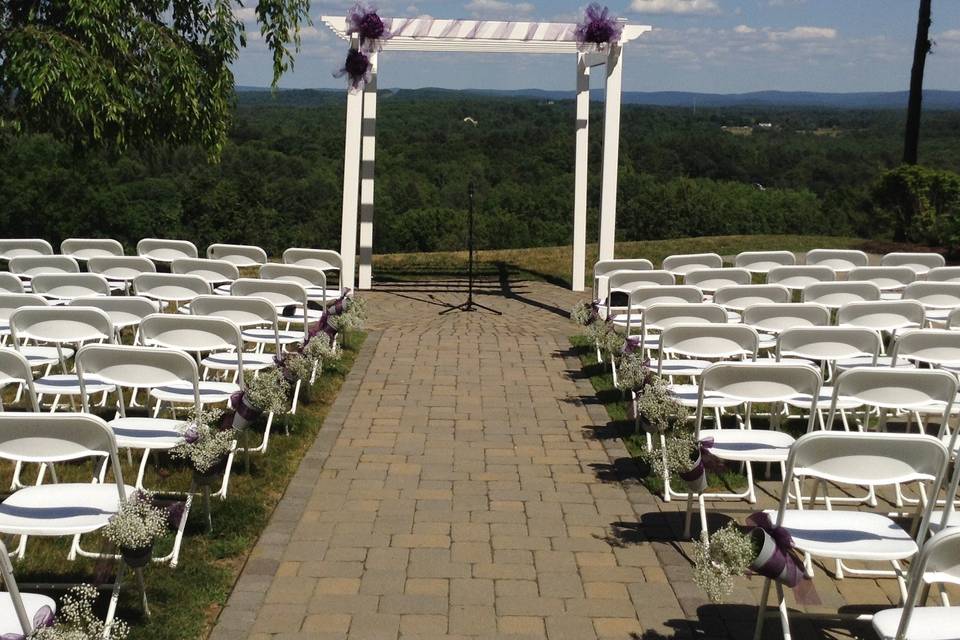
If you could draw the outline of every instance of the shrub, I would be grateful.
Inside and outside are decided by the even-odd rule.
[[[906,241],[947,247],[954,253],[960,240],[960,174],[949,171],[919,166],[904,165],[884,174],[872,193],[875,209],[879,214],[875,220],[879,227],[890,226],[893,230],[893,240],[900,242]]]

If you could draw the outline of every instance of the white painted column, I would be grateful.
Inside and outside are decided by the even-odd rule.
[[[341,238],[341,252],[343,264],[340,276],[340,287],[354,288],[357,238],[357,222],[359,189],[363,92],[350,90],[347,95],[344,168]],[[359,47],[359,39],[354,35],[351,40],[351,47],[355,48]]]
[[[571,285],[573,291],[583,291],[585,287],[585,270],[586,252],[589,133],[590,89],[590,69],[582,52],[577,55],[576,139],[573,244],[573,259]]]
[[[606,70],[605,111],[600,222],[599,245],[599,260],[614,259],[617,201],[619,146],[623,63],[622,47],[618,44],[611,44]]]
[[[373,225],[374,219],[374,188],[376,133],[378,52],[370,55],[371,66],[371,81],[364,87],[363,100],[362,145],[360,175],[360,212],[358,289],[369,290],[372,284]]]

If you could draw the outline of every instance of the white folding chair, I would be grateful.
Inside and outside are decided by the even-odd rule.
[[[925,321],[925,311],[922,305],[916,301],[904,300],[887,300],[883,301],[856,301],[845,304],[838,309],[837,316],[837,326],[853,326],[869,328],[879,332],[894,335],[903,330],[914,328],[923,328]]]
[[[622,269],[611,273],[605,278],[605,302],[600,311],[601,318],[611,319],[626,312],[627,301],[631,293],[636,289],[644,287],[673,286],[675,282],[674,276],[668,272],[660,270],[642,270],[634,271]]]
[[[79,261],[85,262],[94,257],[112,257],[124,255],[124,248],[117,240],[109,239],[69,238],[61,241],[61,254],[70,256]]]
[[[872,618],[872,626],[880,640],[950,640],[956,637],[960,624],[960,606],[921,606],[927,601],[930,586],[948,584],[960,587],[960,529],[938,533],[923,544],[918,557],[911,565],[907,596],[902,607],[887,609],[877,612]]]
[[[901,359],[917,364],[946,369],[955,372],[960,372],[960,332],[953,331],[946,329],[941,330],[933,329],[916,329],[903,332],[897,336],[893,346],[891,355],[893,363],[897,363]]]
[[[644,285],[631,289],[628,294],[626,313],[614,313],[609,319],[618,327],[632,327],[639,324],[644,309],[657,304],[698,304],[703,302],[703,293],[698,287],[680,285],[676,286],[659,285],[649,286]],[[611,288],[608,299],[612,297],[615,290]]]
[[[760,335],[760,351],[767,351],[775,349],[778,334],[787,328],[802,327],[825,326],[830,325],[830,311],[823,306],[814,304],[792,303],[761,303],[748,306],[743,309],[741,320],[744,324],[754,327]],[[768,357],[758,358],[758,361],[771,360],[777,359]]]
[[[276,280],[246,279],[242,278],[231,284],[231,296],[253,296],[267,299],[275,306],[280,321],[284,324],[284,328],[280,331],[279,338],[282,345],[287,345],[297,341],[302,341],[306,338],[310,322],[321,320],[322,312],[309,309],[308,299],[306,290],[301,284]],[[242,331],[245,340],[256,343],[272,343],[274,339],[273,332],[256,327]],[[302,324],[303,329],[298,332],[290,330],[290,324]]]
[[[288,248],[283,253],[282,260],[284,264],[311,267],[325,272],[329,271],[336,272],[338,276],[343,267],[343,259],[338,251],[328,250],[297,248]],[[339,296],[342,288],[338,285],[335,290]]]
[[[727,309],[733,320],[740,320],[742,312],[748,307],[760,304],[781,304],[790,302],[790,291],[781,285],[736,285],[723,287],[715,291],[713,301]]]
[[[803,302],[820,304],[833,310],[851,302],[864,301],[875,301],[880,300],[881,294],[879,287],[871,282],[857,282],[843,281],[839,282],[815,283],[804,288],[801,298]]]
[[[72,405],[75,397],[87,394],[102,394],[105,401],[107,393],[113,390],[113,386],[101,380],[89,377],[85,388],[81,385],[77,375],[67,365],[66,346],[77,347],[90,342],[113,342],[113,326],[107,314],[93,307],[67,306],[35,306],[18,308],[10,315],[10,326],[14,347],[19,351],[25,347],[24,343],[29,340],[54,346],[57,351],[61,373],[44,375],[33,382],[41,404],[45,395],[53,395],[50,411],[57,411],[62,396],[69,397]]]
[[[114,289],[124,292],[128,292],[134,279],[144,273],[156,273],[156,265],[149,259],[137,256],[118,256],[114,257],[91,257],[87,263],[87,271],[104,276]]]
[[[924,508],[915,537],[886,515],[856,510],[836,510],[828,500],[826,509],[804,508],[789,509],[790,489],[794,482],[811,478],[818,486],[827,484],[885,486],[901,483],[930,483],[929,495],[937,495],[942,484],[949,456],[945,446],[936,438],[925,435],[818,431],[801,436],[790,449],[781,491],[779,509],[767,512],[777,527],[783,527],[791,536],[795,549],[804,554],[808,576],[812,571],[812,556],[837,562],[840,579],[846,561],[890,563],[894,572],[863,569],[845,571],[871,577],[893,575],[897,578],[903,598],[907,596],[902,562],[913,558],[920,551],[916,540],[925,540],[929,526],[930,510]],[[785,639],[790,638],[789,617],[798,615],[789,612],[782,585],[777,582],[777,612],[768,612],[767,605],[772,580],[765,578],[761,596],[754,639],[762,638],[764,622],[771,613],[780,618]],[[848,371],[843,376],[856,376],[867,370]],[[828,616],[834,618],[845,615],[839,612]]]
[[[41,274],[34,277],[32,281],[33,292],[57,303],[66,303],[76,299],[97,296],[107,297],[111,295],[111,289],[106,279],[102,276],[90,273],[72,273],[70,274]]]
[[[210,259],[230,262],[239,268],[254,267],[266,263],[268,259],[266,252],[258,246],[250,245],[226,244],[210,244],[207,249],[206,256]]]
[[[642,349],[646,352],[658,348],[660,343],[659,338],[654,332],[660,332],[672,326],[680,324],[724,324],[728,320],[726,311],[718,305],[710,303],[681,303],[677,304],[657,304],[647,307],[640,319],[640,331],[637,335],[631,330],[635,327],[627,327],[627,335],[632,338],[640,340]]]
[[[805,258],[805,264],[815,266],[825,266],[831,269],[839,275],[848,274],[853,268],[868,266],[869,260],[867,254],[861,251],[853,250],[819,249],[807,251]]]
[[[0,335],[4,345],[10,335],[9,320],[10,316],[16,309],[29,306],[45,306],[50,303],[41,296],[33,294],[0,294]],[[59,351],[56,347],[39,345],[25,345],[20,345],[20,351],[34,367],[45,367],[45,373],[49,373],[53,365],[60,364],[60,351],[62,351],[65,358],[73,357],[74,350],[69,348],[63,348]]]
[[[7,293],[20,294],[24,293],[24,288],[23,281],[11,273],[5,272],[0,272],[0,293]]]
[[[139,241],[137,245],[137,255],[151,260],[156,263],[168,264],[179,258],[198,258],[197,248],[192,242],[180,240],[146,238]]]
[[[948,329],[956,331],[956,330],[960,330],[960,307],[951,311],[947,317],[945,327]]]
[[[27,410],[36,413],[40,412],[40,407],[34,384],[34,380],[31,365],[21,353],[9,348],[0,348],[0,391],[11,385],[17,385],[17,396],[14,402],[18,402],[22,392],[25,388],[27,395]],[[13,471],[10,489],[12,491],[23,486],[20,480],[20,476],[22,469],[21,463],[16,463]],[[41,465],[39,476],[42,480],[47,465]],[[0,412],[4,411],[2,400],[0,398]]]
[[[926,273],[926,280],[929,282],[939,282],[960,283],[960,267],[937,267]]]
[[[918,279],[915,271],[908,267],[883,266],[881,267],[857,267],[850,271],[847,281],[870,282],[876,285],[880,289],[882,298],[893,300],[900,300],[900,294],[905,287]]]
[[[34,630],[47,624],[56,614],[56,602],[47,596],[33,593],[21,593],[13,574],[13,569],[6,546],[0,539],[0,575],[6,590],[0,593],[0,637],[12,640],[18,638],[29,638]]]
[[[335,301],[340,295],[338,290],[328,289],[326,274],[322,271],[313,267],[270,263],[261,266],[259,272],[260,278],[266,280],[277,280],[296,283],[302,285],[306,290],[309,302],[314,302],[319,304],[324,308],[329,304]]]
[[[933,252],[925,253],[895,252],[884,255],[881,260],[881,265],[887,267],[904,267],[909,268],[915,272],[918,278],[921,278],[933,269],[939,268],[945,266],[945,260],[944,256]]]
[[[710,295],[720,288],[739,285],[749,285],[752,280],[752,275],[748,270],[739,268],[720,268],[716,269],[699,269],[687,272],[684,278],[685,284],[695,286],[701,289],[705,294]]]
[[[190,302],[199,295],[208,295],[212,293],[211,285],[201,277],[193,275],[182,275],[162,273],[146,273],[138,276],[134,279],[132,284],[135,295],[158,301],[163,305],[170,304],[176,309]]]
[[[133,344],[140,343],[139,326],[144,317],[160,312],[160,306],[158,302],[143,297],[131,296],[113,296],[107,297],[79,298],[70,301],[69,305],[94,307],[104,311],[109,317],[114,327],[116,343],[121,343],[121,331],[128,329],[134,329]]]
[[[678,254],[669,256],[664,259],[662,263],[662,269],[669,272],[678,277],[683,277],[688,273],[692,271],[706,269],[715,269],[723,267],[723,260],[718,254],[712,253],[702,253],[700,254]]]
[[[601,305],[605,304],[608,290],[607,284],[607,278],[613,273],[621,270],[634,271],[653,270],[654,267],[651,261],[644,259],[612,259],[610,260],[600,260],[595,263],[593,269],[593,282],[592,299],[599,301]]]
[[[193,258],[177,258],[171,262],[171,272],[180,275],[189,275],[199,277],[208,283],[211,289],[219,285],[228,284],[240,277],[239,268],[230,261]]]
[[[735,257],[734,265],[739,268],[743,268],[754,274],[766,276],[771,269],[782,266],[792,266],[796,264],[796,256],[792,252],[786,251],[754,251],[752,252],[741,252]]]
[[[949,313],[960,306],[960,282],[941,282],[919,281],[906,286],[901,297],[906,300],[916,300],[925,307],[928,323],[936,322],[940,323],[944,322]]]
[[[697,396],[696,423],[696,440],[712,442],[709,454],[723,461],[742,463],[746,468],[747,489],[739,493],[689,493],[685,521],[685,537],[690,537],[690,529],[693,500],[696,495],[700,508],[701,531],[707,534],[707,525],[705,500],[746,500],[752,504],[756,502],[756,494],[752,463],[778,464],[785,476],[785,461],[795,438],[779,430],[779,407],[789,399],[801,395],[819,398],[822,381],[819,372],[811,366],[799,364],[760,364],[751,362],[731,363],[716,363],[706,369],[701,376]],[[703,429],[703,415],[710,398],[715,396],[744,407],[742,419],[738,416],[738,428],[724,428],[718,420],[713,429]],[[753,429],[752,422],[754,404],[771,405],[769,429]],[[814,430],[813,411],[806,423],[806,432]]]
[[[27,282],[37,275],[44,274],[57,274],[80,273],[78,262],[72,257],[60,255],[41,255],[39,256],[23,256],[11,258],[9,262],[9,271]]]
[[[836,273],[827,266],[818,266],[796,265],[771,268],[767,275],[767,283],[781,285],[793,292],[801,292],[809,285],[821,282],[831,282],[836,280]]]
[[[53,250],[51,246],[47,241],[40,239],[0,239],[0,260],[4,260],[8,261],[15,257],[30,256],[40,256],[53,255]]]

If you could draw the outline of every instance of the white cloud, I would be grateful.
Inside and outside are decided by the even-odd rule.
[[[837,30],[833,28],[805,26],[798,26],[786,31],[769,31],[768,36],[770,40],[775,41],[781,40],[788,41],[831,40],[837,37]]]
[[[804,4],[806,3],[806,0],[768,0],[768,6],[776,7],[777,6],[794,6]]]
[[[464,8],[476,17],[491,17],[512,18],[523,17],[527,16],[535,11],[535,7],[532,3],[526,2],[509,2],[505,0],[471,0]]]
[[[960,42],[960,28],[945,31],[934,35],[934,41],[956,41]]]
[[[631,9],[635,12],[661,14],[706,14],[719,12],[719,6],[716,0],[632,0]]]
[[[758,30],[743,24],[734,27],[734,32],[740,34],[749,34],[754,33]]]

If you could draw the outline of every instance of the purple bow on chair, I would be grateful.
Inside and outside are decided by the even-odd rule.
[[[678,474],[681,479],[685,481],[694,481],[706,472],[705,460],[709,454],[710,450],[714,447],[715,442],[713,438],[706,438],[698,442],[699,454],[697,462],[688,472]]]
[[[765,534],[763,538],[764,542],[758,556],[751,565],[751,569],[759,575],[768,578],[793,589],[797,601],[802,604],[819,604],[819,600],[814,589],[812,581],[806,579],[806,575],[802,563],[797,556],[792,537],[785,527],[775,525],[768,514],[764,512],[758,512],[747,517],[747,522]]]
[[[633,354],[639,350],[641,346],[641,340],[637,338],[627,337],[623,346],[622,353],[625,355]]]
[[[44,604],[36,613],[33,618],[32,625],[34,630],[53,626],[54,622],[54,614],[52,609],[48,606]],[[12,633],[7,633],[0,636],[0,640],[26,640],[25,634]]]

